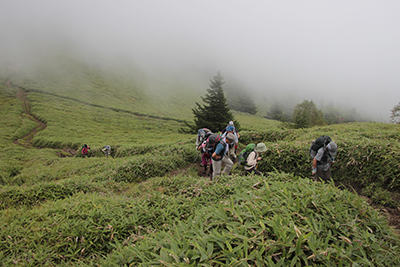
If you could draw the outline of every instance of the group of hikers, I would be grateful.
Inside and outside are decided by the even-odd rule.
[[[261,154],[267,150],[265,143],[249,144],[244,148],[238,156],[236,152],[238,145],[240,135],[234,125],[234,121],[230,121],[220,134],[216,134],[207,128],[202,128],[198,130],[196,142],[196,148],[201,154],[201,165],[204,168],[203,175],[207,175],[207,170],[209,165],[209,175],[211,180],[215,180],[218,175],[229,174],[236,160],[244,167],[245,175],[253,174],[262,175],[262,173],[257,169],[259,160],[262,160]],[[330,181],[331,177],[331,166],[337,153],[337,144],[333,142],[329,136],[325,135],[317,138],[311,145],[309,153],[312,159],[312,175],[315,175],[315,179],[322,181]],[[221,173],[222,165],[224,163],[224,168]]]
[[[231,120],[226,127],[217,135],[207,128],[202,128],[198,130],[196,145],[197,150],[201,152],[201,165],[204,168],[203,173],[205,176],[209,165],[209,175],[211,180],[222,174],[229,174],[235,162],[239,162],[243,167],[246,175],[252,174],[261,175],[263,174],[257,169],[259,160],[262,160],[261,154],[267,151],[266,143],[248,144],[237,157],[237,151],[240,135]],[[329,136],[325,135],[317,138],[311,145],[309,152],[312,159],[312,175],[315,175],[315,179],[325,181],[330,181],[331,177],[331,165],[334,161],[337,153],[337,145]],[[83,157],[88,157],[88,151],[90,148],[87,144],[83,144],[81,151]],[[111,147],[107,145],[102,148],[102,151],[107,158],[111,153]],[[221,173],[222,165],[225,166]]]
[[[84,144],[81,149],[82,156],[84,157],[88,157],[88,153],[90,148],[87,144]],[[111,152],[111,147],[108,145],[107,145],[102,148],[102,149],[103,154],[107,157],[110,156]]]
[[[196,141],[196,147],[201,153],[201,164],[204,168],[203,173],[206,176],[208,167],[210,165],[208,174],[213,181],[218,175],[229,174],[233,166],[236,161],[243,162],[246,175],[250,173],[261,174],[257,169],[258,162],[263,158],[259,155],[267,150],[266,145],[263,143],[256,144],[251,151],[245,151],[248,153],[241,153],[238,160],[237,151],[240,136],[232,121],[230,121],[226,127],[222,130],[220,134],[215,134],[207,128],[203,128],[199,129]],[[224,163],[224,168],[221,173],[222,165]]]

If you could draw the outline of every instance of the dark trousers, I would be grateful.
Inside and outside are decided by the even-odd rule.
[[[254,168],[247,170],[245,170],[245,174],[246,176],[252,173],[254,173],[256,175],[261,175],[263,174],[259,171],[254,167]]]
[[[320,170],[322,169],[317,168],[316,176],[315,176],[318,181],[322,181],[329,182],[331,179],[331,168],[329,167],[330,168],[326,171]]]

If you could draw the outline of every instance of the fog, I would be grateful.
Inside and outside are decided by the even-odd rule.
[[[212,76],[220,70],[228,85],[236,82],[244,86],[257,99],[264,99],[285,101],[289,95],[292,101],[313,100],[318,104],[333,103],[338,106],[355,107],[359,113],[367,115],[375,121],[388,122],[391,110],[400,100],[400,1],[370,1],[366,0],[348,1],[327,1],[313,0],[303,1],[205,0],[201,1],[175,0],[78,1],[36,0],[3,0],[0,12],[0,59],[19,62],[37,53],[38,47],[44,50],[57,50],[59,46],[73,47],[83,55],[92,56],[99,60],[110,58],[121,58],[132,61],[145,72],[162,79],[187,77],[203,83],[198,85],[206,89]]]

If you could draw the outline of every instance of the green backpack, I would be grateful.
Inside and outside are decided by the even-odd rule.
[[[250,143],[243,149],[239,155],[238,159],[239,163],[239,165],[245,166],[247,163],[247,158],[250,153],[255,150],[256,144],[252,143]]]

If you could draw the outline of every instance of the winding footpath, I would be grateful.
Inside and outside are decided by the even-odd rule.
[[[41,121],[32,114],[31,111],[30,103],[27,98],[27,92],[24,91],[20,88],[16,87],[11,84],[11,81],[14,76],[13,76],[5,83],[8,87],[17,91],[17,97],[22,103],[22,105],[23,111],[30,120],[34,121],[37,125],[32,131],[22,137],[18,139],[14,140],[14,143],[28,148],[31,147],[31,142],[33,138],[38,132],[43,130],[47,127],[45,123]]]

